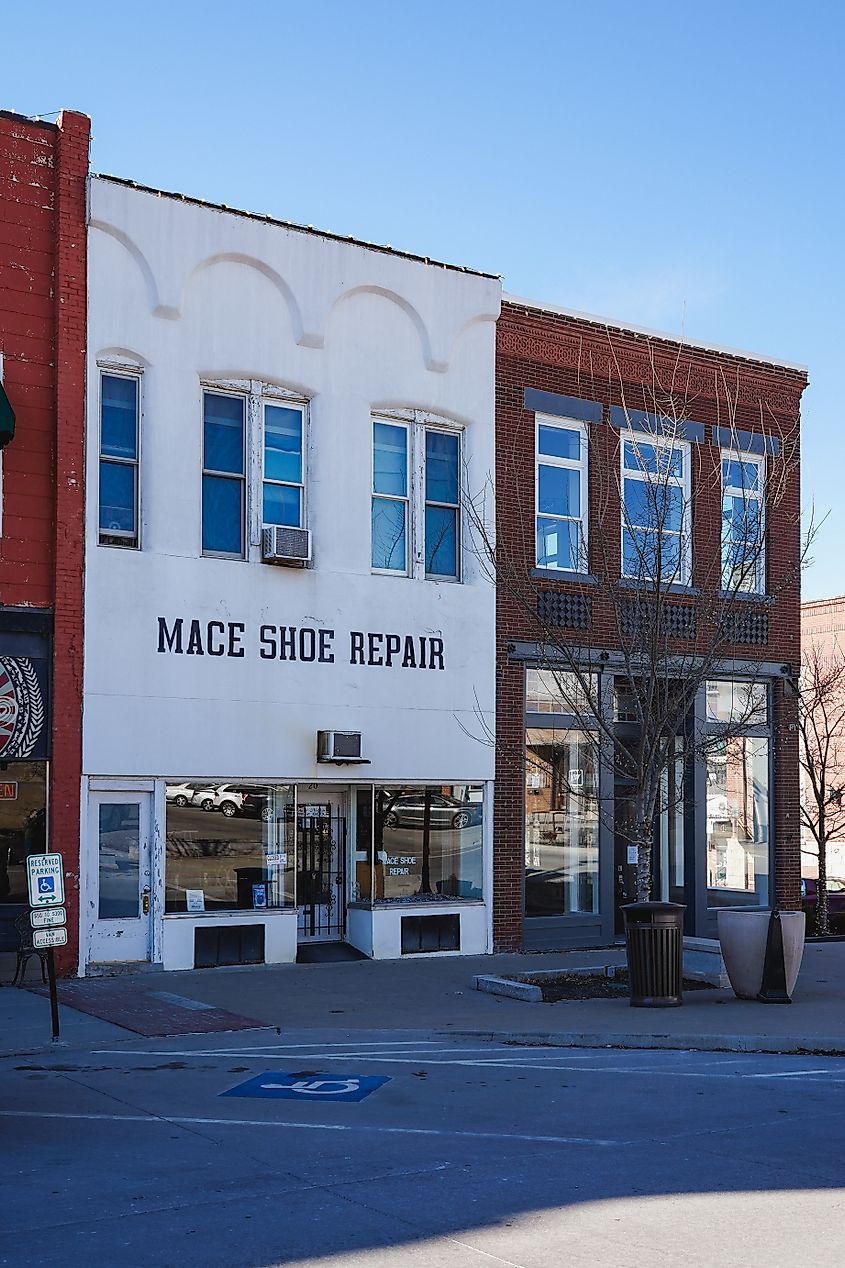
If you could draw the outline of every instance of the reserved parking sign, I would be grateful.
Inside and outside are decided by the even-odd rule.
[[[56,852],[51,854],[34,854],[27,857],[29,900],[31,907],[61,906],[64,902],[64,890],[62,856]]]

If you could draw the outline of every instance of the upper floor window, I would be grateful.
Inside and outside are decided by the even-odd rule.
[[[263,525],[304,526],[304,495],[305,491],[303,445],[303,408],[264,402],[262,520]]]
[[[112,373],[103,373],[101,377],[99,483],[99,540],[101,544],[138,547],[140,498],[139,479],[139,377]]]
[[[374,419],[373,424],[373,477],[371,511],[371,564],[375,571],[445,580],[458,580],[460,575],[461,533],[460,496],[461,438],[458,432],[423,424]]]
[[[372,551],[372,566],[375,570],[408,573],[409,494],[409,460],[408,447],[409,433],[407,425],[373,421],[373,493],[371,511]]]
[[[536,561],[538,567],[567,571],[581,571],[587,569],[587,438],[584,426],[576,422],[538,416],[536,444]]]
[[[203,395],[202,553],[238,558],[244,558],[246,501],[245,456],[245,398],[207,391]]]
[[[425,573],[426,577],[454,579],[458,577],[460,459],[460,440],[457,434],[427,429],[425,433]]]
[[[632,433],[622,433],[621,455],[622,525],[622,575],[629,578],[685,584],[691,580],[691,558],[689,445],[676,438],[658,438]]]
[[[726,591],[757,594],[765,591],[764,527],[764,462],[763,458],[723,450],[721,459],[722,487],[722,586]]]

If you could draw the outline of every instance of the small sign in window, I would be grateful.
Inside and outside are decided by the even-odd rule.
[[[13,801],[18,799],[18,781],[2,781],[0,784],[0,801]]]

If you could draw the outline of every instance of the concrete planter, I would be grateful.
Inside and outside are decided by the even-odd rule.
[[[735,994],[740,998],[756,1000],[761,988],[771,911],[736,908],[719,909],[717,916],[719,940],[726,970]],[[787,993],[791,998],[797,979],[803,954],[805,933],[805,914],[801,912],[781,912]]]

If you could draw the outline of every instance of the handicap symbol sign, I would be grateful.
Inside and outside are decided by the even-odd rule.
[[[264,1099],[285,1099],[314,1102],[329,1101],[359,1102],[390,1080],[387,1076],[343,1075],[321,1072],[266,1072],[221,1093],[220,1095]]]
[[[55,878],[52,876],[43,876],[38,878],[38,890],[39,894],[53,894],[55,891]]]

